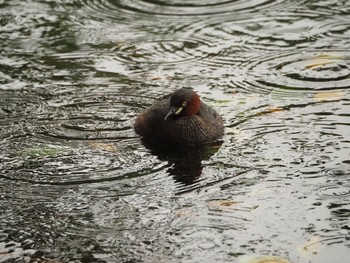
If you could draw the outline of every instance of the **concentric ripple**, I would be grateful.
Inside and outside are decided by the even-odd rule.
[[[318,196],[326,198],[340,198],[349,197],[350,195],[350,186],[348,185],[339,185],[333,184],[335,185],[330,185],[319,187],[316,191],[316,192],[318,195]]]
[[[324,34],[330,37],[335,38],[339,40],[345,39],[349,39],[350,37],[350,24],[349,20],[345,21],[337,21],[339,22],[331,21],[332,22],[322,24],[318,29],[322,32],[322,31],[326,32]]]
[[[218,82],[222,79],[238,90],[245,92],[266,93],[280,89],[285,91],[310,92],[350,89],[350,52],[341,50],[319,51],[300,50],[300,52],[278,52],[262,51],[260,55],[248,53],[236,54],[237,57],[221,55],[213,59],[207,59],[203,60],[204,64],[210,66],[210,76],[217,74]]]
[[[85,90],[82,95],[77,93],[68,99],[66,93],[62,95],[50,96],[50,100],[44,102],[30,90],[15,93],[12,91],[2,92],[3,98],[0,113],[4,117],[0,119],[0,146],[6,152],[0,155],[2,178],[7,180],[20,181],[34,184],[63,185],[91,183],[118,180],[129,174],[148,173],[149,169],[142,170],[149,164],[142,161],[141,154],[136,149],[140,144],[131,131],[132,127],[131,123],[135,114],[130,106],[137,104],[137,99],[133,96],[100,93],[98,90],[93,92]],[[124,154],[126,149],[135,149],[135,154]],[[140,166],[133,163],[140,157]],[[25,99],[17,98],[20,93]]]
[[[56,120],[42,126],[42,134],[58,139],[75,140],[90,140],[121,139],[130,139],[131,120],[134,118],[135,113],[131,111],[120,113],[129,105],[137,103],[137,99],[133,96],[128,96],[121,93],[116,96],[113,94],[102,94],[98,92],[88,92],[76,97],[71,97],[69,101],[62,100],[59,97],[56,102],[51,102],[55,109],[51,116]]]
[[[184,16],[182,17],[190,16],[213,15],[227,14],[231,12],[240,13],[246,13],[254,10],[279,8],[294,5],[298,1],[287,1],[281,0],[277,1],[261,0],[252,1],[236,0],[209,0],[203,1],[193,0],[189,1],[179,0],[167,1],[163,0],[153,1],[150,0],[136,1],[131,0],[115,1],[108,0],[92,1],[81,0],[83,6],[87,7],[91,11],[99,16],[104,17],[108,16],[115,19],[119,19],[116,14],[123,11],[123,16],[131,17],[133,13],[139,16]]]
[[[292,90],[321,90],[344,89],[350,88],[349,77],[350,79],[350,53],[342,51],[307,52],[295,53],[279,54],[256,59],[257,60],[247,67],[247,71],[254,75],[257,83],[264,87],[270,87],[270,89],[275,87]]]
[[[115,52],[120,60],[125,62],[146,63],[151,64],[178,63],[195,60],[209,55],[204,51],[210,47],[210,44],[204,42],[204,41],[192,39],[183,39],[171,40],[167,39],[165,40],[144,41],[136,43],[127,43],[118,45],[113,48],[113,52]]]

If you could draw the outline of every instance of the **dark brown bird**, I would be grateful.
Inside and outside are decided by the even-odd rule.
[[[202,146],[211,144],[219,140],[223,136],[224,130],[222,117],[212,108],[200,100],[200,98],[196,92],[186,89],[179,89],[163,98],[140,114],[136,119],[134,126],[135,131],[145,140],[153,144],[164,146],[175,146],[179,148]]]

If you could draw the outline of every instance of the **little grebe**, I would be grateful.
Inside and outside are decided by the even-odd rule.
[[[134,126],[135,131],[145,140],[156,145],[181,147],[181,148],[207,145],[215,142],[223,136],[224,130],[222,118],[216,111],[206,104],[202,102],[195,91],[184,89],[179,89],[163,98],[140,114],[136,119]]]

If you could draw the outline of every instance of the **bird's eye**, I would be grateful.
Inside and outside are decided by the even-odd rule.
[[[182,104],[182,107],[185,107],[187,104],[185,100]]]

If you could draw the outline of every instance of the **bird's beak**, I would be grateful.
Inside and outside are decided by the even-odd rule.
[[[174,114],[175,115],[181,114],[180,113],[183,109],[183,107],[175,108],[177,107],[171,107],[169,111],[166,115],[164,119],[165,120],[167,120],[168,117]]]

